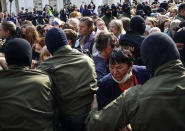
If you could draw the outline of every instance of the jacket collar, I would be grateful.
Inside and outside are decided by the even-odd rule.
[[[184,71],[185,73],[185,69],[181,61],[182,60],[177,59],[175,60],[173,60],[166,63],[162,65],[158,68],[157,69],[154,74],[154,77],[157,76],[165,74],[170,72],[171,73],[178,73]]]
[[[27,66],[21,66],[15,65],[11,65],[7,67],[9,68],[8,69],[23,70],[27,69],[31,69]]]
[[[185,16],[183,16],[179,14],[176,16],[182,18],[185,20]]]
[[[60,52],[60,54],[63,53],[71,51],[73,49],[69,46],[71,45],[66,45],[62,46],[53,53],[53,55],[59,54]]]

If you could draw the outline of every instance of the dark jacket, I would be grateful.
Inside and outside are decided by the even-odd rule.
[[[105,59],[99,52],[93,56],[92,57],[94,61],[96,69],[97,77],[98,83],[99,81],[99,80],[109,73],[109,71],[107,63],[105,60]]]
[[[0,131],[53,131],[54,126],[53,123],[54,118],[53,113],[54,115],[53,106],[53,98],[51,92],[51,83],[49,77],[44,73],[40,71],[36,70],[32,70],[28,68],[22,67],[12,66],[7,70],[0,70],[0,105]]]
[[[87,131],[116,131],[114,130],[126,126],[129,122],[133,131],[185,131],[185,125],[184,123],[185,119],[185,111],[184,113],[185,106],[185,102],[184,104],[185,98],[185,69],[180,60],[173,60],[162,65],[155,71],[154,77],[147,81],[144,85],[133,87],[119,96],[116,100],[102,110],[100,111],[93,110],[89,115],[89,119],[87,119]]]
[[[122,93],[122,90],[119,88],[118,83],[115,82],[112,78],[111,74],[110,73],[104,77],[99,81],[98,85],[99,89],[98,88],[97,95],[98,105],[99,109],[101,109],[115,99]],[[147,71],[145,66],[138,66],[134,65],[133,70],[133,75],[135,75],[138,81],[138,84],[144,84],[150,77],[150,75],[148,71]]]
[[[77,41],[75,47],[77,49],[81,52],[84,52],[81,50],[85,50],[91,54],[92,54],[93,45],[94,45],[95,32],[94,31],[86,37],[84,41],[84,43],[80,43],[80,39],[84,36],[80,36],[80,37]]]
[[[119,43],[121,46],[122,47],[125,49],[127,49],[131,51],[134,56],[134,60],[135,58],[134,63],[136,65],[143,65],[143,63],[140,56],[140,47],[144,39],[145,39],[144,36],[143,36],[138,33],[131,31],[128,32],[124,35],[122,35],[119,41]]]
[[[58,49],[54,52],[53,57],[40,64],[39,68],[48,72],[51,77],[52,78],[55,89],[55,96],[57,97],[58,103],[58,107],[60,114],[61,118],[60,118],[63,128],[68,131],[84,131],[80,128],[84,128],[84,119],[87,115],[90,110],[90,106],[93,99],[93,95],[94,93],[97,89],[97,84],[96,77],[95,66],[91,58],[70,47],[69,45],[64,45]]]
[[[82,15],[85,16],[91,16],[91,11],[90,10],[86,8],[86,9],[83,10]]]
[[[15,38],[16,37],[11,36],[10,37],[4,40],[2,44],[0,44],[0,52],[3,53],[4,53],[5,47],[9,40],[11,40]]]

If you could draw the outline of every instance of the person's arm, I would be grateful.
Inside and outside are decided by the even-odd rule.
[[[4,57],[0,57],[0,66],[5,70],[9,69],[8,68],[6,61]]]
[[[125,95],[124,93],[119,96],[119,97],[104,108],[100,111],[97,110],[96,105],[89,114],[89,115],[86,120],[87,127],[87,131],[113,131],[121,129],[121,128],[126,126],[129,122],[126,112],[125,102],[124,99]]]

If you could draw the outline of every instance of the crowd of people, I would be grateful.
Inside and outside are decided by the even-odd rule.
[[[143,3],[125,1],[123,4],[102,5],[98,7],[92,2],[88,5],[83,2],[79,9],[71,3],[58,12],[49,5],[46,5],[42,11],[38,11],[35,7],[32,13],[27,10],[19,12],[17,16],[6,12],[0,13],[0,90],[0,131],[92,131],[164,131],[185,130],[185,115],[184,111],[185,107],[185,50],[184,46],[185,42],[185,3],[181,2],[165,1],[161,3],[156,0],[152,3],[143,2]]]

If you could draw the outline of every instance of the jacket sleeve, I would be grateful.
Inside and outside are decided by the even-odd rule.
[[[98,85],[99,89],[98,88],[97,94],[98,108],[100,110],[104,107],[110,102],[110,98],[107,98],[111,95],[108,93],[112,90],[107,91],[106,89],[107,88],[103,86],[105,86],[102,82],[101,80]]]
[[[124,93],[119,96],[119,97],[104,108],[103,109],[103,110],[98,111],[95,109],[90,112],[89,115],[86,120],[87,127],[87,131],[112,131],[119,130],[121,128],[126,126],[129,122],[126,112],[124,97],[125,97],[125,93]]]

